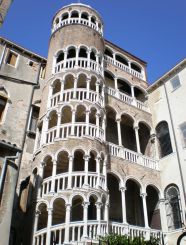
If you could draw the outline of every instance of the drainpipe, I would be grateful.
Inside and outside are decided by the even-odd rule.
[[[175,130],[174,126],[172,113],[170,105],[170,103],[166,87],[164,81],[163,84],[164,88],[167,101],[168,108],[170,117],[171,124],[173,132],[174,142],[175,140],[176,153],[178,161],[178,165],[180,174],[182,187],[183,188],[184,200],[186,204],[186,189],[184,183],[183,171],[182,170],[180,156],[178,146]]]
[[[4,161],[1,175],[0,182],[0,205],[1,203],[2,197],[4,184],[6,176],[6,173],[8,162],[10,162],[15,165],[14,161],[11,160],[15,160],[19,158],[20,153],[19,152],[15,155],[17,156],[6,156],[4,159]]]

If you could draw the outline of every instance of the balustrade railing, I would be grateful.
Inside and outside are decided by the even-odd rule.
[[[79,101],[83,101],[87,100],[92,102],[93,103],[97,103],[98,105],[103,107],[104,105],[104,100],[102,96],[96,92],[91,90],[88,92],[86,88],[77,88],[76,90],[72,89],[64,90],[63,92],[59,92],[53,95],[50,100],[50,107],[54,107],[58,105],[59,102],[68,102],[74,99],[76,99]]]
[[[144,103],[140,101],[135,98],[129,96],[125,94],[118,90],[112,89],[114,88],[107,87],[106,90],[107,94],[108,94],[121,100],[126,103],[130,105],[132,105],[140,109],[141,110],[143,110],[149,112],[149,110],[148,106]]]
[[[52,30],[52,34],[54,32],[61,27],[66,26],[64,25],[75,24],[79,24],[88,26],[97,31],[102,35],[103,35],[103,32],[101,28],[99,28],[99,26],[93,23],[88,20],[81,18],[69,18],[61,21],[57,24],[55,24]]]
[[[52,143],[56,140],[62,140],[66,139],[70,137],[77,138],[85,137],[89,137],[103,141],[104,139],[104,130],[101,128],[89,123],[88,125],[85,123],[75,123],[73,126],[70,122],[69,124],[64,124],[59,126],[61,127],[54,127],[48,130],[47,132],[46,143]],[[59,129],[59,133],[57,137],[57,132]]]
[[[127,235],[131,237],[132,238],[138,237],[151,238],[149,237],[159,238],[160,240],[160,244],[162,244],[161,240],[162,234],[163,233],[159,230],[149,229],[143,227],[128,225],[115,222],[111,222],[110,225],[111,232],[116,234],[123,235]]]
[[[120,62],[114,59],[113,58],[106,55],[104,57],[106,62],[107,62],[119,68],[124,71],[133,75],[138,78],[143,79],[144,79],[143,75],[140,72],[136,71],[128,66],[123,64]]]
[[[100,222],[98,221],[89,221],[88,219],[87,228],[87,234],[84,234],[84,230],[85,226],[84,221],[70,222],[69,227],[69,243],[72,244],[77,244],[78,242],[82,242],[84,239],[84,235],[86,235],[86,239],[91,240],[98,240],[100,235],[104,237],[108,233],[107,222],[102,220]],[[129,225],[115,222],[110,222],[109,225],[109,232],[115,234],[122,235],[126,235],[132,238],[132,239],[136,237],[142,237],[148,240],[151,236],[160,240],[160,245],[163,244],[162,239],[162,233],[160,230],[156,230],[148,228]],[[65,239],[65,233],[66,225],[64,222],[63,224],[55,225],[50,227],[48,231],[50,234],[51,239],[55,238],[56,245],[57,244],[63,244]],[[44,229],[36,232],[34,236],[34,241],[33,245],[44,245],[46,244],[47,234],[47,228]]]
[[[56,64],[55,67],[54,72],[57,73],[61,72],[65,70],[71,69],[80,68],[91,70],[103,76],[103,69],[100,64],[93,60],[88,60],[88,58],[78,58],[77,63],[76,62],[76,58],[71,58],[64,61],[64,60]]]
[[[158,163],[158,161],[154,159],[140,154],[125,148],[114,144],[113,143],[109,143],[109,149],[111,156],[118,157],[133,163],[135,163],[152,169],[159,170]]]
[[[69,185],[68,184],[69,178],[71,178],[71,188],[84,188],[82,187],[86,184],[90,187],[88,188],[97,188],[98,186],[103,189],[107,188],[105,186],[105,176],[104,176],[101,174],[99,178],[97,173],[88,173],[88,182],[89,183],[85,183],[85,176],[86,176],[85,172],[74,172],[71,174],[67,173],[59,174],[53,177],[52,176],[47,178],[43,180],[41,191],[41,198],[42,196],[51,194],[52,188],[52,181],[54,181],[54,190],[52,190],[56,193],[58,193],[62,191],[65,191]]]

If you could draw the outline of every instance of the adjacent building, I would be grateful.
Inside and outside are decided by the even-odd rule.
[[[12,4],[13,0],[0,0],[0,25],[1,27],[3,23],[7,13],[9,9],[11,4]]]
[[[46,59],[2,38],[0,50],[1,55],[0,88],[0,113],[1,123],[0,128],[1,146],[1,164],[2,168],[1,177],[2,186],[0,232],[2,226],[8,237],[12,217],[10,239],[12,245],[28,244],[37,245],[99,243],[99,237],[112,232],[133,237],[142,236],[147,240],[152,236],[160,239],[160,244],[175,245],[184,228],[186,208],[185,195],[186,174],[185,163],[185,153],[186,121],[183,107],[186,75],[185,60],[179,64],[152,85],[148,85],[146,74],[146,62],[103,38],[103,21],[99,13],[89,6],[77,3],[66,6],[57,12],[52,21],[52,31],[49,45],[48,58]],[[9,244],[7,237],[1,245]],[[9,213],[13,205],[14,196],[13,216]],[[11,189],[7,196],[6,187]]]

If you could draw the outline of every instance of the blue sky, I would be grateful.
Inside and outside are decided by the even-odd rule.
[[[142,59],[148,62],[148,79],[150,83],[154,81],[170,69],[177,63],[186,57],[186,0],[81,0],[81,3],[87,4],[92,6],[102,15],[105,25],[104,36],[105,38]],[[14,0],[3,26],[0,31],[0,35],[9,39],[43,56],[47,57],[48,44],[50,35],[51,23],[52,18],[56,11],[63,6],[78,1],[62,0]]]

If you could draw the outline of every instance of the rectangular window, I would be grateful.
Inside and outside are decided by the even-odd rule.
[[[0,123],[2,120],[4,111],[6,106],[7,100],[6,98],[0,96]]]
[[[46,67],[47,66],[41,66],[40,74],[40,78],[43,79],[45,79]]]
[[[186,123],[185,123],[180,126],[182,139],[184,149],[186,146]]]
[[[30,122],[29,125],[28,130],[33,133],[36,133],[38,118],[39,118],[39,114],[40,108],[36,106],[32,106],[30,118]]]
[[[174,90],[181,86],[181,85],[180,81],[179,76],[175,76],[174,78],[170,80],[173,90]]]
[[[7,59],[7,64],[8,64],[15,67],[16,65],[17,60],[18,56],[16,53],[9,51]]]

